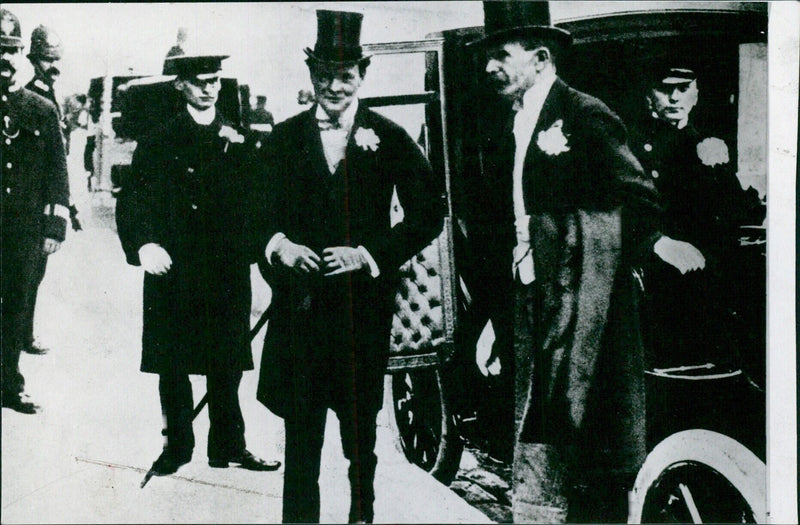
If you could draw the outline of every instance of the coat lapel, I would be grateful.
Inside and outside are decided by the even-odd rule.
[[[539,148],[537,144],[537,140],[539,133],[548,129],[559,119],[563,118],[563,95],[566,89],[566,84],[558,77],[553,84],[546,98],[538,118],[527,152],[526,163],[530,161],[532,155],[539,153]]]
[[[314,105],[306,112],[302,126],[304,136],[302,141],[303,147],[303,153],[301,157],[301,161],[309,164],[316,178],[326,181],[331,177],[328,167],[323,148],[321,137],[315,117],[317,105]],[[298,170],[299,173],[304,170]]]

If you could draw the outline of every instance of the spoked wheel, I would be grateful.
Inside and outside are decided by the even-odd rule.
[[[636,480],[630,518],[630,523],[764,523],[766,518],[766,467],[753,453],[736,441],[726,436],[711,431],[695,429],[677,433],[660,442],[648,456]]]
[[[392,377],[393,422],[397,432],[402,450],[408,460],[429,472],[442,483],[449,484],[453,479],[458,469],[463,448],[463,441],[456,435],[453,419],[443,401],[437,369],[432,368],[397,372]]]

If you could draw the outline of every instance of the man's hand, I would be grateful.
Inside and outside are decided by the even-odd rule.
[[[705,268],[705,259],[702,253],[693,245],[687,242],[675,240],[663,235],[654,245],[654,252],[665,262],[671,265],[677,269],[683,274],[693,271]]]
[[[44,253],[48,255],[52,254],[59,250],[60,246],[61,246],[61,242],[51,238],[45,238],[43,244],[42,248]]]
[[[326,271],[325,276],[331,276],[346,273],[359,271],[369,267],[367,259],[359,249],[350,247],[331,247],[323,249],[323,260],[325,264]]]
[[[149,243],[142,246],[138,252],[140,261],[143,268],[146,272],[155,275],[163,275],[167,273],[171,267],[172,261],[170,256],[166,250],[156,243]]]
[[[297,244],[292,242],[287,238],[283,238],[276,247],[273,256],[283,265],[294,270],[296,273],[307,273],[319,271],[320,258],[315,252],[306,246]]]

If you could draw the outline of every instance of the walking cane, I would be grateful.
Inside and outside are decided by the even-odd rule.
[[[261,316],[250,332],[250,341],[252,341],[269,319],[269,314],[270,310],[268,307]],[[208,392],[206,392],[195,408],[193,410],[192,417],[192,421],[194,420],[208,403]],[[154,475],[155,461],[152,467],[146,474],[140,485],[140,488],[144,488],[147,483]]]

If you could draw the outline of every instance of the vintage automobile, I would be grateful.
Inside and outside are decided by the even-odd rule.
[[[414,53],[425,55],[425,84],[369,98],[365,102],[376,108],[425,107],[420,142],[436,170],[446,181],[449,214],[441,237],[404,267],[404,281],[396,297],[398,306],[390,342],[392,351],[387,382],[399,444],[407,457],[446,484],[455,476],[465,443],[486,450],[499,461],[510,461],[509,439],[495,423],[511,418],[512,402],[498,397],[495,381],[483,375],[475,364],[476,345],[484,326],[474,326],[470,289],[472,255],[462,248],[469,233],[469,206],[463,201],[464,189],[481,176],[482,140],[497,99],[482,87],[482,58],[465,44],[483,34],[481,26],[444,31],[421,41],[366,45],[375,65]],[[650,454],[636,481],[630,522],[763,522],[766,518],[765,354],[766,302],[764,207],[759,203],[749,214],[753,222],[741,224],[740,248],[733,263],[741,269],[735,301],[730,307],[737,350],[720,364],[710,354],[706,366],[653,367],[647,372]],[[576,43],[558,70],[568,83],[605,101],[626,122],[634,122],[643,102],[642,79],[650,58],[678,50],[692,55],[704,91],[693,116],[705,128],[728,143],[741,185],[763,200],[766,187],[766,6],[756,4],[718,5],[698,3],[687,9],[638,6],[637,11],[585,15],[576,6],[552,20],[572,33]]]

